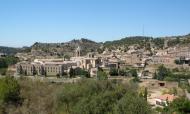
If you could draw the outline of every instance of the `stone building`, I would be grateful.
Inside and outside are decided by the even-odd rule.
[[[125,60],[126,64],[130,65],[141,64],[142,62],[141,63],[141,58],[139,54],[128,54],[130,55],[125,55]]]
[[[34,75],[34,69],[35,71],[34,66],[34,65],[28,62],[20,62],[22,63],[18,63],[16,66],[16,71],[18,74],[29,75]]]
[[[78,67],[82,68],[83,69],[90,70],[92,68],[98,67],[99,66],[101,61],[100,58],[96,57],[95,57],[94,53],[88,53],[87,56],[79,57],[72,57],[71,60],[76,62]]]
[[[76,57],[80,57],[81,55],[81,49],[79,45],[75,51],[75,55]]]
[[[166,53],[170,56],[178,58],[182,57],[189,58],[190,58],[190,47],[176,47],[168,49],[168,53]]]
[[[8,55],[5,53],[0,53],[0,59],[2,57],[6,57]]]
[[[159,64],[170,65],[174,65],[175,58],[167,55],[157,56],[159,55],[156,55],[152,56],[153,65],[154,64]]]
[[[17,64],[16,67],[16,73],[19,74],[29,76],[37,75],[40,76],[59,76],[57,75],[62,76],[66,71],[67,73],[68,69],[74,66],[77,66],[77,63],[72,61],[65,61],[61,62],[31,62],[33,63],[27,62],[22,62]]]

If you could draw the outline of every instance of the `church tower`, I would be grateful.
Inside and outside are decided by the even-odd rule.
[[[76,53],[76,57],[80,57],[81,51],[81,50],[80,46],[78,46],[75,53]]]

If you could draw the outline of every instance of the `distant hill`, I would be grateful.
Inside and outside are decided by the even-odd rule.
[[[77,47],[80,46],[81,50],[82,50],[81,53],[83,55],[87,54],[89,52],[98,51],[96,50],[100,47],[100,43],[99,43],[86,39],[83,38],[78,40],[75,39],[71,41],[64,43],[42,43],[36,42],[33,46],[32,44],[31,50],[32,50],[31,52],[35,55],[44,55],[42,54],[49,55],[60,55],[58,56],[67,55],[71,55],[71,57],[74,53]]]
[[[150,45],[150,44],[157,48],[161,48],[162,49],[166,43],[168,47],[170,47],[178,45],[182,46],[189,45],[190,43],[190,34],[187,35],[179,36],[164,37],[160,37],[156,38],[143,36],[127,37],[123,38],[119,40],[110,41],[106,41],[104,44],[104,47],[110,49],[110,48],[113,49],[117,49],[121,47],[128,48],[128,46],[134,45],[138,45],[141,48],[148,48],[146,47]]]
[[[190,46],[190,34],[182,36],[177,36],[173,38],[168,39],[168,46],[170,47],[178,45],[181,46]]]
[[[151,39],[153,38],[150,37],[136,36],[134,37],[126,37],[119,40],[110,41],[106,41],[104,44],[105,47],[108,48],[117,48],[122,46],[127,47],[131,45],[138,44],[140,46],[144,46],[146,42],[147,42]]]
[[[0,46],[0,53],[5,53],[10,54],[12,55],[17,53],[18,52],[30,52],[34,55],[46,56],[47,55],[56,55],[60,56],[67,55],[73,56],[75,51],[78,46],[80,46],[82,55],[86,55],[89,52],[97,52],[101,53],[106,48],[110,50],[113,49],[118,49],[122,48],[123,50],[127,50],[129,46],[133,45],[137,45],[137,47],[142,48],[150,49],[150,45],[160,49],[164,49],[162,48],[167,44],[168,47],[179,46],[189,46],[190,44],[190,34],[187,35],[179,36],[163,37],[159,37],[157,38],[142,36],[126,37],[119,40],[109,41],[103,42],[105,43],[100,43],[87,39],[83,38],[79,39],[75,39],[68,42],[62,43],[43,43],[37,42],[35,43],[30,47],[17,48],[7,47]]]
[[[13,55],[19,52],[30,52],[30,47],[17,48],[2,46],[0,46],[0,53],[5,53],[9,55]]]

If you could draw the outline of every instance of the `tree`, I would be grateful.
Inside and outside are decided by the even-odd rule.
[[[158,38],[156,38],[152,40],[155,45],[156,46],[161,49],[164,47],[164,39]]]
[[[75,76],[75,71],[71,66],[69,73],[70,78],[76,77]]]
[[[57,108],[58,114],[63,114],[67,113],[72,114],[151,114],[151,109],[147,102],[143,99],[139,97],[136,90],[137,90],[137,86],[132,84],[126,83],[127,84],[115,83],[114,82],[107,80],[97,80],[99,81],[93,80],[84,80],[80,82],[72,84],[65,84],[64,87],[57,96],[58,106]]]
[[[173,61],[176,62],[174,63],[180,65],[184,63],[180,61],[182,60],[175,59],[177,60]]]
[[[9,103],[16,104],[20,104],[20,101],[21,99],[19,95],[20,95],[20,87],[17,81],[12,77],[6,77],[1,79],[0,80],[0,103]]]
[[[86,77],[86,78],[90,78],[90,74],[89,71],[84,70],[80,68],[79,71],[78,75]]]
[[[109,74],[112,76],[118,76],[118,70],[115,68],[111,68]]]
[[[27,71],[25,69],[24,74],[26,77],[27,75]]]
[[[138,76],[137,71],[136,69],[131,69],[130,72],[133,77],[137,77]]]
[[[147,86],[144,91],[144,97],[147,102],[148,93]]]
[[[18,58],[12,56],[8,56],[6,57],[0,58],[0,74],[2,75],[6,75],[8,66],[11,65],[16,64],[18,62]]]
[[[37,75],[37,71],[34,67],[33,76]]]
[[[6,75],[7,71],[7,69],[5,68],[0,68],[0,74],[2,75]]]
[[[121,76],[125,76],[126,74],[125,70],[121,69],[119,71],[119,75]]]
[[[157,79],[157,74],[158,73],[154,72],[153,77],[153,79]]]
[[[157,79],[160,80],[164,80],[165,77],[170,75],[170,73],[169,69],[167,69],[164,65],[160,65],[162,66],[159,66],[157,75]]]
[[[47,76],[47,72],[45,70],[44,75],[46,78]]]
[[[64,55],[64,60],[70,60],[70,56],[68,55]]]
[[[166,106],[163,111],[164,112],[175,113],[179,114],[177,113],[182,114],[189,114],[190,112],[190,102],[187,98],[181,97],[178,98],[173,101],[174,102],[169,103],[169,106]]]
[[[103,53],[104,50],[100,48],[98,48],[97,51],[99,54]]]
[[[169,40],[168,42],[168,46],[174,46],[178,44],[180,44],[180,38],[178,37],[175,39]]]
[[[150,51],[151,53],[151,44],[150,43],[146,43],[145,46],[146,50]]]
[[[134,94],[128,93],[130,94],[126,94],[123,98],[118,101],[118,105],[116,105],[116,113],[114,114],[151,114],[152,112],[148,105],[148,103],[146,101],[139,97],[135,94]]]
[[[56,77],[59,78],[60,78],[60,74],[56,74]]]
[[[61,76],[67,76],[67,73],[63,71],[61,74]]]
[[[97,74],[97,79],[100,80],[107,80],[108,78],[107,74],[105,73],[107,72],[102,71],[98,71]]]

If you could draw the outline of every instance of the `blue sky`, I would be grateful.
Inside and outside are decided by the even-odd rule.
[[[63,42],[68,41],[74,39],[84,38],[88,38],[95,41],[103,41],[120,39],[120,38],[128,36],[134,36],[143,35],[143,25],[144,27],[144,35],[156,37],[161,36],[182,35],[190,33],[190,0],[0,0],[0,46],[12,46],[16,47],[29,46],[36,42]]]

